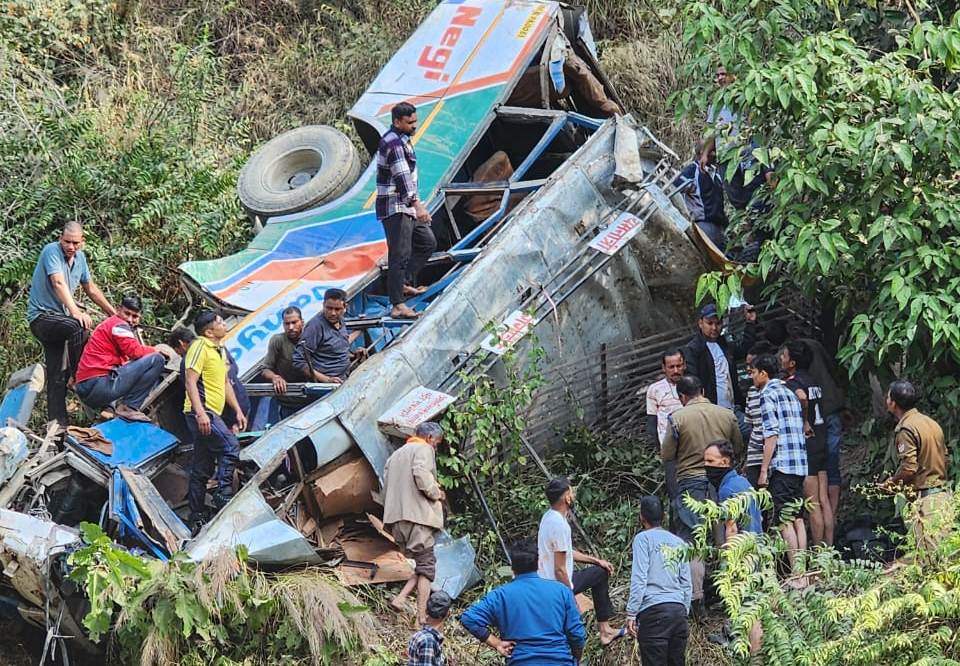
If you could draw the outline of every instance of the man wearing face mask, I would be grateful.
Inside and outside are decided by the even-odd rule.
[[[734,450],[732,443],[725,440],[718,440],[709,444],[704,453],[704,464],[708,482],[717,489],[719,502],[722,503],[732,497],[753,490],[750,482],[733,468]],[[741,531],[762,534],[762,517],[756,500],[752,499],[749,503],[747,514],[739,523],[733,520],[727,520],[725,524],[725,542]]]
[[[753,490],[750,482],[733,468],[734,449],[731,443],[725,440],[718,440],[709,444],[704,452],[704,462],[706,474],[710,484],[717,489],[718,499],[721,504],[732,497]],[[758,535],[762,533],[762,516],[756,499],[751,497],[745,515],[738,521],[727,519],[724,524],[724,543],[728,542],[740,532],[750,532]],[[750,654],[754,655],[759,651],[762,632],[760,623],[754,623],[749,632]]]

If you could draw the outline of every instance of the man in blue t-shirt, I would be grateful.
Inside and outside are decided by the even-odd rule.
[[[717,488],[719,501],[722,502],[736,495],[754,490],[750,482],[733,468],[734,450],[733,446],[729,441],[719,440],[708,445],[704,452],[704,463],[708,481]],[[762,519],[757,500],[751,498],[746,515],[739,522],[727,520],[725,526],[725,541],[727,541],[739,532],[752,532],[758,534],[762,533]]]
[[[494,589],[467,609],[459,619],[467,631],[505,658],[507,666],[574,666],[580,659],[586,639],[586,631],[570,587],[560,582],[543,578],[538,575],[538,550],[535,544],[522,541],[511,548],[510,557],[514,580]]]
[[[67,426],[66,395],[67,382],[74,376],[83,348],[93,324],[92,318],[80,308],[74,298],[77,287],[81,286],[86,295],[109,317],[117,313],[92,278],[83,249],[83,227],[79,222],[73,221],[65,224],[58,241],[49,243],[43,247],[33,274],[28,302],[27,317],[31,332],[40,342],[44,350],[46,374],[48,419],[57,421],[61,426]],[[68,357],[64,363],[64,347]]]

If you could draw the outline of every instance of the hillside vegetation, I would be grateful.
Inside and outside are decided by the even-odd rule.
[[[25,293],[39,249],[71,218],[87,225],[87,252],[96,278],[113,299],[127,291],[138,291],[147,299],[147,322],[170,324],[186,306],[178,290],[176,266],[186,260],[222,256],[243,246],[251,232],[234,190],[237,173],[254,147],[282,131],[305,124],[331,124],[348,133],[354,132],[345,114],[377,72],[435,4],[432,0],[401,3],[354,0],[328,4],[311,0],[237,0],[232,2],[171,0],[13,0],[0,6],[0,259],[0,377],[41,355],[24,322]],[[641,5],[595,0],[590,6],[604,60],[630,107],[667,139],[689,146],[692,133],[676,129],[664,100],[678,86],[679,33]]]

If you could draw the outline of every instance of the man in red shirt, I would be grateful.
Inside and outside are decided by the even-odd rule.
[[[82,401],[91,408],[98,409],[113,405],[118,416],[134,420],[148,420],[139,410],[149,393],[159,382],[167,359],[175,354],[167,345],[147,346],[140,342],[134,331],[141,318],[142,302],[137,295],[129,295],[124,297],[116,314],[106,319],[96,327],[82,353],[76,375],[75,391]]]

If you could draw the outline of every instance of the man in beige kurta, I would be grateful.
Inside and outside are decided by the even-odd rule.
[[[395,609],[402,610],[407,595],[417,587],[418,620],[423,623],[426,617],[426,604],[436,572],[436,559],[434,551],[435,536],[443,527],[442,501],[446,498],[438,483],[436,474],[435,451],[444,436],[438,423],[426,422],[417,426],[414,436],[388,458],[384,469],[383,486],[384,523],[398,544],[415,563],[414,573],[391,603]]]

